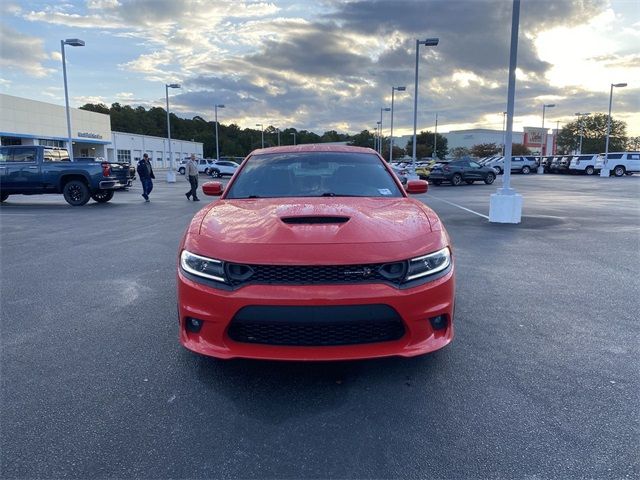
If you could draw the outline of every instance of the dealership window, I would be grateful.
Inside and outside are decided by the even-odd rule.
[[[120,162],[124,162],[131,163],[131,151],[129,150],[117,150],[117,161]]]
[[[0,137],[0,143],[4,146],[19,145],[23,144],[21,138],[13,137]]]
[[[38,139],[38,144],[42,146],[54,147],[58,148],[62,148],[65,146],[65,142],[60,140],[42,139]]]

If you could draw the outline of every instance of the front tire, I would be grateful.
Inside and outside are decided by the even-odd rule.
[[[622,177],[625,173],[625,167],[619,165],[614,168],[613,172],[616,177]]]
[[[502,169],[499,167],[493,167],[497,174],[502,174]]]
[[[463,180],[461,175],[457,173],[453,175],[451,181],[452,185],[456,186],[460,186],[461,185]]]
[[[210,173],[211,177],[215,178],[219,178],[221,176],[219,171],[215,169],[212,169]]]
[[[69,204],[73,206],[82,206],[86,204],[91,198],[88,187],[83,181],[77,180],[72,180],[65,184],[63,191],[63,195],[65,200]]]
[[[522,174],[526,174],[525,175],[530,173],[530,167],[526,166],[523,166],[521,172]]]
[[[495,180],[496,176],[494,174],[490,173],[488,173],[484,180],[484,183],[488,185],[492,184]]]
[[[595,171],[594,167],[590,166],[587,166],[585,170],[585,174],[590,176],[594,174],[595,172]]]
[[[113,198],[114,194],[114,190],[98,190],[91,195],[91,198],[95,201],[99,203],[105,203],[109,201]]]

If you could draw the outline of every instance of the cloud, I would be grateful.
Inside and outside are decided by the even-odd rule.
[[[44,77],[55,71],[44,66],[43,62],[49,59],[49,55],[45,52],[43,39],[36,37],[25,35],[0,22],[0,66],[12,70],[16,70],[34,77]]]

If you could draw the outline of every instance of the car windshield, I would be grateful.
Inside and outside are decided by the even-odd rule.
[[[295,153],[278,153],[257,155],[249,158],[230,188],[226,199],[290,197],[337,197],[341,196],[358,197],[402,197],[402,192],[377,155],[343,152],[297,152]]]

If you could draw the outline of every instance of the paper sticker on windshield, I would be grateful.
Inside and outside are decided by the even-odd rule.
[[[386,189],[378,189],[379,193],[382,195],[392,195],[392,194],[391,190],[384,188]]]

